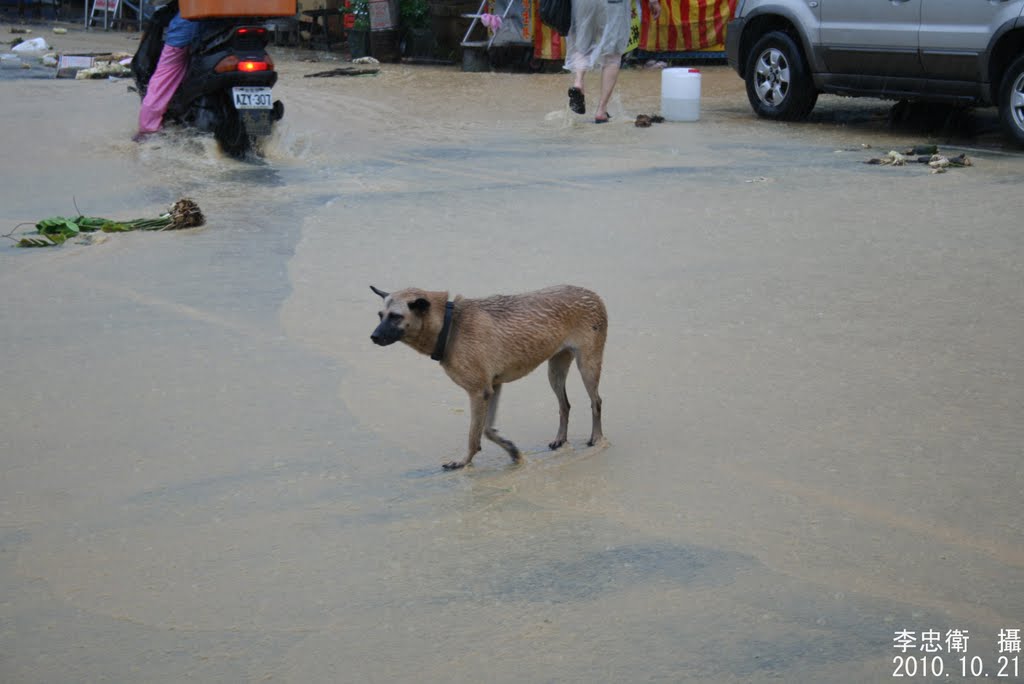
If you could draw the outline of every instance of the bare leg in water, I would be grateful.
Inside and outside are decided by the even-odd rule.
[[[585,70],[574,70],[574,84],[569,90],[570,109],[577,114],[585,114],[584,82]],[[576,63],[582,63],[584,59],[582,55],[577,55],[576,59]]]
[[[610,100],[619,75],[620,70],[621,56],[609,56],[605,58],[601,73],[601,95],[595,115],[595,122],[601,123],[607,121],[610,117],[608,116],[607,107]]]

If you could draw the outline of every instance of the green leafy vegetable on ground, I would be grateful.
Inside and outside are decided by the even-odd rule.
[[[41,247],[58,245],[82,233],[101,231],[106,232],[152,231],[175,230],[201,226],[205,223],[205,219],[198,205],[190,198],[182,198],[173,204],[168,212],[151,219],[138,219],[127,221],[117,221],[107,218],[79,216],[74,218],[54,217],[43,219],[35,224],[37,234],[22,236],[17,243],[19,247]]]

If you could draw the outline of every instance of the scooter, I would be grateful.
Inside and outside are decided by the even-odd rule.
[[[252,150],[259,152],[262,139],[271,134],[273,124],[284,116],[283,102],[272,100],[272,88],[278,79],[273,61],[266,50],[269,39],[268,30],[248,17],[243,19],[220,19],[203,21],[198,40],[191,46],[188,70],[163,119],[212,133],[225,153],[234,157],[242,157]],[[143,97],[162,50],[164,30],[177,10],[177,2],[173,1],[154,11],[150,24],[141,38],[139,48],[132,60],[131,67],[139,95]]]

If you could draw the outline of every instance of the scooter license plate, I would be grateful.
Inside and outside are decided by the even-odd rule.
[[[235,108],[239,110],[248,109],[271,109],[273,105],[272,101],[271,88],[267,87],[233,87],[232,90],[233,99]]]

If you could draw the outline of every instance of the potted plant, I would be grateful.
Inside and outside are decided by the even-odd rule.
[[[369,42],[370,24],[368,0],[350,0],[346,7],[346,11],[352,15],[353,19],[348,34],[348,43],[351,59],[355,59],[369,55]]]
[[[408,56],[419,57],[432,57],[434,49],[434,38],[430,23],[430,7],[427,0],[400,0],[399,5],[400,22],[404,33],[404,46],[403,53]]]

